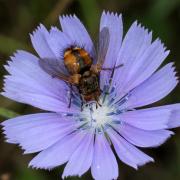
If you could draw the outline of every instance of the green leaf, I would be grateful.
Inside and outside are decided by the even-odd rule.
[[[12,111],[5,108],[0,108],[0,116],[7,118],[11,118],[15,117],[19,115],[18,113]]]

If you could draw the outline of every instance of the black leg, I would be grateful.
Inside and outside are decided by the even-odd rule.
[[[93,97],[95,98],[96,104],[96,109],[98,108],[98,104],[101,108],[102,105],[99,103],[98,98],[97,96]]]
[[[123,66],[123,64],[119,64],[121,65],[116,66],[113,68],[103,68],[100,70],[110,70],[110,71],[114,69],[117,69]]]
[[[80,94],[81,104],[81,113],[83,111],[83,107],[84,103],[82,96]]]
[[[109,86],[105,93],[104,97],[103,98],[103,103],[104,103],[106,98],[109,93],[110,88],[112,83],[112,79],[116,68],[118,66],[114,66],[114,68],[112,70],[111,75],[109,81]]]
[[[72,85],[70,83],[70,95],[68,108],[72,107],[71,106],[72,98]]]

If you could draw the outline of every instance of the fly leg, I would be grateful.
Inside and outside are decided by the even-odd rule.
[[[70,94],[68,107],[69,109],[71,107],[72,99],[72,85],[70,83]]]
[[[98,101],[98,99],[96,99],[96,108],[97,110],[98,106],[102,107],[102,106]]]
[[[123,66],[123,64],[118,65],[112,68],[103,67],[102,68],[100,64],[94,64],[96,65],[91,65],[90,71],[91,71],[96,74],[99,74],[102,70],[107,71],[112,71],[113,69],[117,69]]]
[[[112,83],[112,79],[115,71],[115,67],[116,67],[115,65],[114,68],[112,70],[111,75],[109,81],[109,86],[105,92],[105,94],[103,98],[103,103],[104,103],[107,96],[108,94],[109,96],[109,91]]]
[[[123,64],[119,64],[121,65],[115,66],[112,68],[102,68],[102,70],[112,70],[111,75],[109,81],[109,86],[105,93],[104,97],[103,98],[103,104],[106,98],[108,94],[109,96],[109,91],[111,87],[112,83],[112,79],[114,75],[115,69],[117,69],[123,66]]]
[[[96,94],[94,97],[94,98],[96,102],[96,109],[97,109],[99,105],[101,107],[102,106],[99,102],[99,98],[97,97],[100,97]]]
[[[83,111],[83,107],[84,103],[82,96],[80,94],[81,104],[81,113]]]
[[[112,68],[101,68],[101,70],[110,70],[110,71],[114,69],[117,69],[123,66],[123,64],[119,64],[121,65],[118,65]]]

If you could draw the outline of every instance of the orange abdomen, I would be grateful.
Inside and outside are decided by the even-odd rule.
[[[79,74],[90,68],[92,64],[92,60],[88,53],[83,49],[81,48],[76,47],[74,48],[70,48],[65,51],[64,56],[64,63],[70,74]]]

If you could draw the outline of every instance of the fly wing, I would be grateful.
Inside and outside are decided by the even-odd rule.
[[[98,56],[97,65],[98,63],[101,67],[102,66],[105,60],[106,55],[108,50],[110,39],[110,35],[109,31],[107,27],[104,27],[100,32],[99,38],[98,51]]]
[[[39,64],[42,69],[47,73],[53,77],[56,77],[65,81],[68,82],[68,77],[69,75],[64,65],[64,62],[61,60],[59,60],[51,58],[40,58],[39,60]]]

